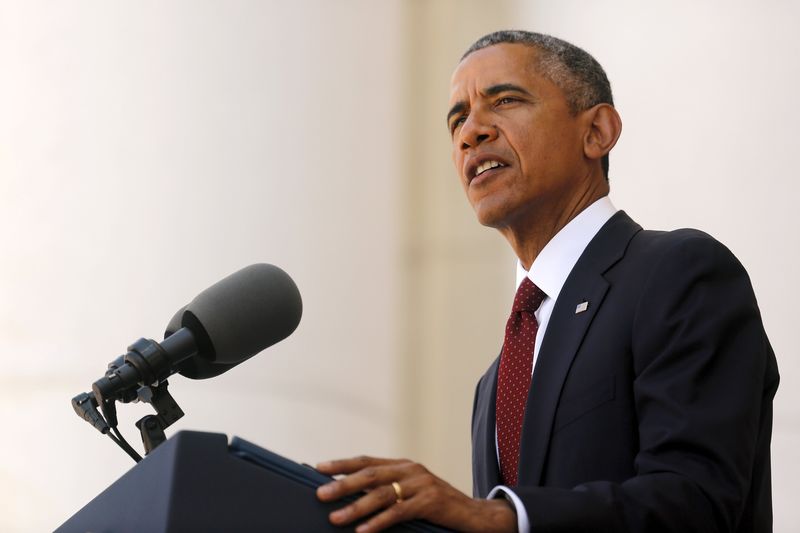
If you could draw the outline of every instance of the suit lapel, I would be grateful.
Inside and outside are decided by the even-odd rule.
[[[572,362],[595,315],[602,304],[609,286],[602,274],[622,257],[630,240],[641,228],[621,210],[607,222],[590,243],[574,267],[560,293],[555,305],[539,352],[526,406],[521,439],[521,454],[519,466],[519,485],[539,486],[543,481],[544,467],[548,451],[554,418],[562,388]],[[576,314],[576,305],[588,302],[587,310]]]
[[[500,478],[495,440],[495,431],[496,419],[495,414],[497,377],[499,358],[497,358],[487,371],[479,384],[476,394],[473,416],[474,420],[472,429],[473,455],[473,492],[475,497],[485,498],[491,489],[500,483]]]

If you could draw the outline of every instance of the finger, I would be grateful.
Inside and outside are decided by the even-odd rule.
[[[383,530],[401,522],[409,520],[415,517],[413,511],[413,503],[409,501],[403,500],[392,505],[382,512],[376,515],[366,522],[359,525],[356,529],[356,533],[372,533]]]
[[[336,525],[344,525],[374,513],[379,510],[395,503],[397,499],[395,491],[391,485],[384,485],[368,493],[349,505],[331,513],[329,517],[332,523]]]
[[[383,517],[373,524],[378,515],[368,522],[367,530],[379,530],[392,525],[397,522],[416,518],[419,511],[425,505],[415,500],[409,505],[407,501],[415,496],[417,492],[430,484],[429,476],[419,475],[405,478],[399,485],[399,493],[392,484],[384,485],[378,487],[352,504],[342,509],[342,513],[337,512],[331,513],[331,520],[334,524],[343,525],[358,519],[375,513],[382,509],[393,509],[403,503],[402,509],[381,513]]]
[[[404,468],[402,464],[378,464],[363,468],[345,477],[321,486],[317,489],[317,496],[324,501],[339,499],[345,496],[363,491],[383,485],[389,485],[394,481],[403,477]]]
[[[389,486],[395,498],[394,502],[384,510],[356,528],[357,533],[362,533],[380,531],[401,522],[419,518],[428,519],[431,511],[447,514],[446,500],[451,499],[450,491],[459,495],[464,502],[472,500],[468,497],[443,483],[435,476],[424,469],[414,468],[409,470],[409,476],[400,481],[400,491],[402,495],[402,500],[396,499],[397,495],[393,487]]]
[[[321,462],[316,465],[316,469],[323,473],[330,475],[345,474],[350,474],[369,466],[389,464],[396,462],[396,460],[377,458],[366,456],[360,456],[355,458],[341,459]]]

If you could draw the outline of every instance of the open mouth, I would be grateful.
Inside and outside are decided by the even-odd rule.
[[[489,171],[497,168],[501,168],[507,166],[507,165],[495,160],[487,160],[481,164],[477,167],[474,174],[473,179],[476,178]]]

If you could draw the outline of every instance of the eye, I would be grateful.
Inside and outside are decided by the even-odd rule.
[[[517,100],[518,99],[511,97],[507,96],[501,98],[496,101],[496,105],[501,105],[516,102]]]
[[[454,120],[452,121],[450,129],[451,133],[455,132],[456,129],[466,121],[466,115],[461,115]]]

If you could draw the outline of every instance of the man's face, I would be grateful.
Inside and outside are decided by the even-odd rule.
[[[574,116],[560,88],[535,71],[535,58],[538,51],[526,45],[506,43],[487,47],[471,54],[460,63],[452,77],[448,124],[452,137],[452,157],[469,200],[482,224],[498,228],[508,227],[531,220],[557,220],[561,212],[568,210],[586,188],[587,162],[584,157],[583,144],[585,129],[580,113]]]

